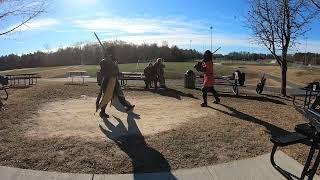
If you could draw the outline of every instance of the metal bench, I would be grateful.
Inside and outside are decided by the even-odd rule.
[[[230,75],[228,76],[221,76],[215,77],[215,84],[213,85],[223,86],[227,86],[232,87],[233,94],[234,93],[237,97],[239,94],[239,88],[242,87],[246,87],[245,85],[241,85],[238,83],[238,79],[234,78],[234,76]],[[195,77],[198,79],[200,79],[199,82],[201,85],[203,82],[204,75],[200,75]]]
[[[316,148],[319,150],[320,136],[319,137],[320,129],[320,113],[315,110],[307,109],[296,109],[303,114],[304,114],[309,123],[300,124],[295,127],[295,132],[293,132],[277,136],[271,137],[270,141],[274,144],[271,154],[270,159],[272,165],[284,176],[288,179],[292,179],[292,174],[286,171],[281,168],[275,163],[274,156],[278,147],[282,147],[289,146],[295,144],[302,143],[311,144],[308,156],[303,169],[301,175],[298,179],[304,179],[307,175],[309,180],[313,179],[320,162],[320,150],[318,153],[312,167],[311,166],[312,159],[315,153]]]
[[[71,82],[73,85],[74,81],[74,78],[78,78],[82,79],[82,84],[84,84],[84,79],[87,78],[91,77],[87,75],[87,71],[70,71],[66,73],[67,78],[71,78]]]
[[[292,100],[293,100],[293,104],[296,105],[295,100],[296,102],[296,97],[304,97],[304,107],[308,107],[309,108],[311,103],[311,99],[312,97],[316,97],[320,92],[320,90],[315,90],[307,88],[302,88],[298,90],[306,91],[304,93],[300,92],[302,93],[296,93],[288,94],[288,95],[293,97]]]
[[[128,80],[138,80],[143,81],[145,80],[145,76],[143,72],[121,72],[119,76],[120,84],[122,86],[126,86],[128,82]]]

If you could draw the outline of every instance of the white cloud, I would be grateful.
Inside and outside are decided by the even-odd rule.
[[[192,21],[181,18],[165,18],[167,19],[159,18],[150,19],[140,18],[117,18],[102,18],[87,20],[74,20],[73,23],[78,27],[84,30],[99,32],[103,34],[108,34],[109,38],[105,38],[105,40],[121,40],[137,44],[148,43],[156,43],[160,46],[164,40],[166,41],[171,45],[183,46],[189,43],[191,39],[193,45],[198,44],[196,45],[210,44],[210,33],[209,28],[205,25],[206,23],[196,21]],[[213,34],[213,41],[216,46],[236,46],[253,47],[258,46],[250,43],[248,36],[241,35]],[[112,38],[110,38],[110,34],[114,34]]]
[[[60,24],[61,23],[57,20],[52,18],[48,18],[44,19],[32,20],[18,28],[17,30],[19,31],[34,30],[38,30],[43,29],[56,25]],[[9,30],[19,25],[20,24],[16,24],[11,26],[7,29]]]
[[[74,24],[80,28],[90,31],[110,32],[110,31],[130,33],[160,33],[187,32],[191,30],[190,28],[196,26],[196,24],[191,25],[184,22],[176,21],[178,20],[155,19],[133,18],[97,18],[99,19],[81,20],[74,20]],[[199,26],[201,25],[197,23]]]

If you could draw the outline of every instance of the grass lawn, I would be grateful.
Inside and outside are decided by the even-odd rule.
[[[56,69],[64,68],[64,66],[55,66],[53,67],[45,67],[29,68],[17,69],[4,71],[0,71],[0,74],[3,75],[21,74],[34,73],[38,73],[44,71]],[[67,67],[66,65],[65,67]]]
[[[232,73],[237,69],[240,69],[240,71],[246,72],[247,76],[246,80],[250,84],[255,84],[259,81],[261,74],[266,73],[270,74],[274,76],[280,77],[280,68],[277,64],[259,63],[255,62],[235,61],[215,61],[218,63],[214,66],[215,70],[215,74],[219,76],[224,75],[228,75]],[[0,72],[1,75],[10,74],[33,73],[38,73],[44,78],[62,78],[66,77],[66,72],[71,71],[87,71],[91,77],[96,77],[96,72],[100,69],[99,65],[79,65],[77,66],[69,66],[47,67],[20,69],[5,71]],[[288,71],[288,80],[302,86],[309,82],[313,81],[320,80],[320,69],[314,68],[291,66],[289,66]],[[183,78],[186,71],[190,69],[195,71],[193,67],[196,62],[166,62],[165,75],[167,79],[179,79]],[[147,63],[140,63],[138,67],[136,63],[132,63],[130,64],[119,64],[120,71],[125,72],[135,72],[137,71],[142,72],[144,68],[149,64]],[[274,86],[280,87],[280,82],[271,82],[271,78],[267,84]]]
[[[88,75],[93,76],[91,77],[96,77],[96,72],[100,69],[99,65],[80,65],[76,66],[72,66],[52,67],[44,67],[36,68],[20,69],[0,72],[4,75],[7,74],[36,73],[39,73],[42,77],[49,78],[59,78],[66,77],[66,72],[71,71],[87,71]],[[190,69],[195,71],[196,70],[192,67],[196,64],[193,62],[166,62],[165,74],[166,78],[171,79],[178,79],[183,78],[186,71]],[[140,63],[138,67],[136,63],[130,64],[119,64],[120,71],[125,72],[143,72],[144,68],[149,64],[147,63]],[[230,74],[234,72],[234,69],[235,68],[221,65],[215,65],[215,73],[218,75],[226,75]]]

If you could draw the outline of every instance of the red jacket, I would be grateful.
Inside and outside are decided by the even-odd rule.
[[[202,66],[204,69],[204,78],[203,87],[212,87],[214,84],[215,78],[214,80],[213,66],[213,62],[211,61],[207,62],[203,62],[202,65]]]

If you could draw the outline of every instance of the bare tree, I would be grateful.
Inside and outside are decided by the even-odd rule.
[[[3,28],[0,32],[0,36],[3,35],[8,34],[16,30],[22,26],[25,25],[31,20],[38,16],[45,11],[46,4],[46,0],[0,0],[0,27]]]
[[[282,81],[281,90],[282,95],[286,96],[287,63],[287,57],[288,49],[294,45],[299,37],[303,36],[309,29],[308,24],[316,17],[317,13],[316,11],[308,0],[250,0],[250,9],[248,13],[247,19],[248,27],[252,30],[254,39],[260,44],[261,44],[268,48],[268,49],[277,61],[281,68]]]
[[[311,0],[312,3],[319,9],[320,9],[320,0]]]

